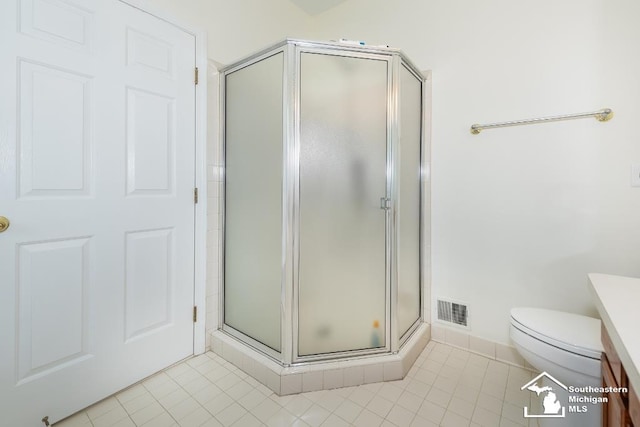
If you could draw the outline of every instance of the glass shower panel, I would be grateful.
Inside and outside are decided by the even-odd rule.
[[[282,231],[283,111],[283,53],[278,53],[227,75],[225,83],[225,180],[226,184],[224,276],[225,324],[279,352],[281,347]]]
[[[422,82],[411,73],[406,67],[401,66],[400,119],[399,163],[399,201],[398,224],[398,309],[399,335],[403,336],[420,317],[420,264],[419,260],[420,252],[420,183],[421,179],[420,166],[421,147]]]
[[[299,239],[298,352],[299,356],[381,347],[386,346],[386,270],[385,229],[386,211],[381,208],[381,198],[386,197],[387,101],[388,62],[381,60],[302,52],[300,62],[300,138]]]

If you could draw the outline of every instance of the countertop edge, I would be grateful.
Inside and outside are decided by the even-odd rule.
[[[618,332],[618,331],[608,313],[607,309],[604,305],[598,292],[598,285],[593,282],[603,280],[605,275],[590,273],[588,276],[589,289],[593,295],[596,308],[607,331],[614,347],[618,354],[628,376],[629,382],[637,393],[640,389],[640,373],[636,365],[631,357]]]

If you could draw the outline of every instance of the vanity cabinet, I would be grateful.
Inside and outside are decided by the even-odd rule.
[[[607,397],[608,402],[603,404],[602,413],[602,423],[603,427],[640,427],[640,402],[636,393],[630,386],[626,372],[608,334],[606,329],[603,324],[601,337],[604,350],[601,360],[602,370],[602,383],[603,387],[627,388],[629,392],[623,393],[605,393],[603,397]]]
[[[629,399],[629,413],[632,423],[636,426],[640,426],[640,401],[639,396],[632,386],[630,386]]]
[[[609,401],[603,404],[602,413],[603,421],[602,423],[603,427],[633,427],[625,401],[624,395],[619,393],[605,393],[603,394]],[[602,382],[603,387],[621,387],[621,385],[617,382],[606,354],[603,353],[601,361],[602,367],[602,373],[603,377]]]

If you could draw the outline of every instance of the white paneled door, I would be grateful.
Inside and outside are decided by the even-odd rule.
[[[3,0],[0,6],[0,215],[9,219],[10,227],[0,234],[0,426],[38,427],[46,415],[51,424],[193,353],[195,122],[195,36],[117,0]]]

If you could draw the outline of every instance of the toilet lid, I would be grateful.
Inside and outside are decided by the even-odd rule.
[[[513,326],[542,341],[568,351],[596,359],[600,359],[603,349],[600,337],[601,331],[601,320],[576,314],[537,308],[512,308],[511,313],[511,322]]]

